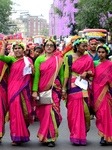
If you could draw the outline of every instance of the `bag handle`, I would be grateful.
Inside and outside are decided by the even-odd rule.
[[[69,83],[68,90],[70,90],[71,80],[71,72],[72,60],[72,55],[67,55],[68,59],[69,71]]]
[[[53,89],[53,87],[56,76],[58,68],[58,63],[57,56],[55,57],[56,59],[56,69],[54,79],[51,89]]]

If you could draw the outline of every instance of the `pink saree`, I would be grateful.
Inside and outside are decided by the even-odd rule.
[[[62,118],[60,112],[60,111],[61,89],[60,79],[58,74],[62,64],[62,59],[58,57],[58,71],[56,76],[57,76],[55,80],[53,88],[52,93],[53,104],[47,105],[45,105],[37,106],[36,111],[37,116],[40,121],[40,127],[38,132],[37,137],[39,137],[39,141],[42,142],[47,142],[56,141],[56,140],[58,136],[58,128],[62,120]],[[45,61],[46,62],[41,63],[40,68],[40,73],[39,88],[39,92],[46,91],[50,89],[52,84],[53,84],[53,81],[56,69],[56,60],[55,56],[52,56],[52,57]]]
[[[12,141],[19,142],[19,141],[23,141],[24,142],[29,141],[29,133],[28,128],[29,124],[33,122],[31,114],[31,87],[32,89],[31,80],[31,75],[25,75],[23,78],[23,68],[25,67],[24,58],[13,63],[10,69],[10,73],[8,81],[8,100],[9,108],[10,126],[10,132]]]
[[[74,83],[77,77],[84,72],[87,71],[91,70],[94,74],[94,66],[92,58],[87,54],[86,54],[73,62],[71,69],[75,74],[72,74],[71,79],[71,86],[69,91],[68,89],[67,107],[67,113],[68,125],[70,132],[70,141],[73,143],[82,145],[86,145],[86,132],[89,131],[90,127],[90,117],[88,101],[89,100],[88,95],[88,91],[86,90],[84,90],[79,87],[74,84],[76,83]]]
[[[7,101],[7,95],[6,97],[7,89],[7,75],[6,70],[8,66],[4,63],[5,62],[0,61],[0,138],[2,138],[4,134],[5,130],[4,126],[5,124],[5,117],[7,110],[8,106]]]
[[[96,113],[96,125],[98,129],[98,134],[102,137],[104,137],[104,140],[108,142],[112,142],[112,62],[108,61],[102,63],[97,66],[96,66],[95,70],[95,74],[93,82],[93,86],[94,104],[94,110]]]

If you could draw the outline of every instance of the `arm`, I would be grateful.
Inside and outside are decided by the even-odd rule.
[[[67,99],[67,95],[66,90],[65,90],[68,82],[69,76],[69,68],[68,61],[68,57],[66,57],[66,61],[64,75],[64,81],[62,89],[62,94],[61,94],[63,99]]]
[[[37,94],[38,90],[38,87],[40,75],[40,70],[39,69],[40,65],[40,61],[39,58],[37,58],[34,65],[35,69],[34,79],[33,83],[33,87],[32,91],[33,91],[32,96],[36,101],[38,94],[38,92]]]
[[[6,46],[7,46],[8,40],[7,42],[7,37],[4,37],[3,40],[3,45],[1,50],[0,53],[1,56],[4,55]]]
[[[64,76],[64,67],[62,62],[62,65],[60,69],[59,74],[61,82],[61,88],[63,86]]]

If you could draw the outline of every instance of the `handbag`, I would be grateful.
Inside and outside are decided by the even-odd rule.
[[[53,103],[52,96],[52,91],[54,83],[56,76],[58,67],[57,56],[56,58],[56,66],[57,66],[54,78],[52,86],[50,90],[42,92],[39,93],[39,99],[37,103],[37,105],[43,105],[52,104]]]

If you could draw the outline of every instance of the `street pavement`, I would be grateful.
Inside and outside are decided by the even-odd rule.
[[[61,114],[63,118],[62,122],[59,128],[59,136],[56,142],[56,146],[52,148],[47,147],[45,144],[40,143],[37,137],[37,133],[39,128],[39,121],[35,121],[34,124],[30,125],[29,129],[30,131],[30,141],[22,144],[19,146],[12,146],[11,143],[12,142],[10,136],[10,134],[9,123],[6,123],[5,130],[6,128],[6,132],[2,140],[2,143],[0,145],[0,150],[14,150],[12,149],[21,150],[46,150],[52,149],[57,150],[112,150],[112,144],[106,146],[102,146],[99,144],[100,138],[97,133],[98,131],[95,125],[95,119],[91,120],[91,128],[87,135],[87,145],[85,146],[77,146],[71,143],[69,139],[70,132],[69,131],[67,121],[67,111],[65,106],[62,100],[61,105]]]

